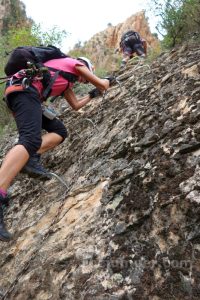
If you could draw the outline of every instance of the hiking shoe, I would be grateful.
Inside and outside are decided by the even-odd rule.
[[[27,174],[31,177],[35,178],[39,178],[43,180],[47,180],[52,178],[52,177],[48,170],[45,169],[40,163],[40,157],[41,155],[36,153],[30,157],[28,161],[21,171],[23,173]]]
[[[7,197],[3,197],[0,193],[0,240],[3,241],[8,242],[12,239],[12,235],[7,231],[4,221],[3,210],[3,205],[8,206],[8,199]]]

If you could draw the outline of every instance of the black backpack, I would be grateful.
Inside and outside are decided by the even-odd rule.
[[[15,48],[10,54],[9,58],[5,66],[4,71],[7,76],[11,76],[19,71],[23,69],[27,69],[27,63],[29,62],[34,64],[37,68],[41,68],[43,65],[43,63],[49,60],[70,57],[62,53],[60,49],[54,46],[50,45],[46,47],[41,46],[37,47],[27,46],[23,46]],[[42,81],[43,85],[45,89],[43,96],[46,100],[51,91],[51,88],[58,75],[60,75],[64,78],[70,82],[74,82],[77,80],[77,76],[71,73],[60,70],[54,68],[48,67],[48,70],[56,73],[51,79],[50,73],[44,75],[44,79]]]
[[[139,43],[141,42],[141,38],[139,34],[136,32],[132,30],[131,30],[129,31],[128,31],[122,35],[121,39],[120,46],[124,43],[130,40],[136,42],[134,43]]]

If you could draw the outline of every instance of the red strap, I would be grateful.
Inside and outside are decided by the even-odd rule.
[[[23,91],[24,89],[25,88],[21,85],[14,85],[7,87],[5,90],[4,96],[5,95],[6,96],[11,93],[16,92]]]

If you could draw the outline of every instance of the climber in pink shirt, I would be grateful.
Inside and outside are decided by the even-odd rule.
[[[0,240],[7,241],[11,240],[11,235],[6,229],[3,218],[3,206],[8,204],[7,190],[17,174],[21,171],[25,172],[34,177],[38,176],[42,179],[47,179],[51,177],[49,173],[40,163],[40,155],[45,152],[55,147],[64,141],[67,136],[67,131],[64,125],[58,118],[50,119],[43,114],[42,106],[44,86],[41,80],[36,76],[25,89],[21,83],[23,79],[23,70],[12,76],[7,83],[7,87],[5,91],[7,105],[13,113],[16,122],[19,135],[18,143],[6,155],[0,169]],[[106,79],[101,79],[94,74],[92,64],[87,58],[83,57],[76,59],[67,57],[47,61],[44,65],[53,68],[59,69],[70,73],[75,80],[71,82],[60,75],[54,77],[56,72],[50,70],[51,78],[55,79],[47,96],[56,96],[63,95],[66,100],[74,110],[78,110],[87,104],[91,99],[107,90],[111,83],[110,78]],[[92,83],[96,88],[83,97],[77,98],[73,90],[74,81],[82,83]],[[41,136],[41,129],[45,129],[47,133]]]

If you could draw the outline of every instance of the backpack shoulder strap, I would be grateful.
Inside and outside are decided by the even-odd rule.
[[[59,72],[59,76],[60,75],[65,79],[73,83],[77,81],[78,77],[77,75],[76,77],[76,75],[69,72],[68,72],[58,69],[50,67],[46,67],[48,68],[48,70],[55,72]]]
[[[50,67],[46,67],[48,68],[48,70],[55,72],[55,73],[51,79],[48,85],[45,89],[43,93],[43,99],[47,99],[51,91],[51,89],[56,79],[57,79],[58,75],[61,75],[64,79],[68,80],[68,81],[73,83],[77,81],[78,77],[77,75],[76,77],[76,75],[69,72],[67,72],[54,68]]]
[[[134,37],[136,39],[134,40],[140,41],[141,39],[139,33],[131,30],[127,32],[122,36],[121,40],[122,44],[126,39],[127,41],[130,37]]]
[[[50,94],[51,90],[52,87],[59,74],[59,71],[57,71],[57,73],[56,71],[54,75],[50,80],[50,81],[48,85],[45,89],[42,95],[43,99],[46,100]]]

